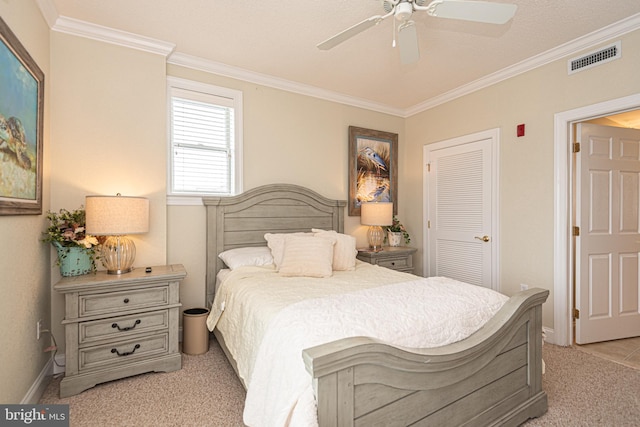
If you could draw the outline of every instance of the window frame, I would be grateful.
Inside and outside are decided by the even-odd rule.
[[[167,186],[167,205],[202,205],[202,197],[229,196],[240,194],[243,188],[242,178],[243,174],[243,95],[241,91],[186,79],[168,76],[167,81]],[[208,102],[215,104],[214,98],[226,98],[234,108],[234,146],[232,152],[232,158],[234,171],[233,176],[233,185],[230,193],[182,193],[173,191],[173,158],[172,123],[171,119],[172,113],[172,98],[175,92],[186,92],[194,92],[194,100],[203,101],[203,99],[212,98]]]

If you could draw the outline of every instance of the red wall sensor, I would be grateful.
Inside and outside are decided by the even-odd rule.
[[[517,125],[517,137],[521,137],[525,135],[525,124],[521,124]]]

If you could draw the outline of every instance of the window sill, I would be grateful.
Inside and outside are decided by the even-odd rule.
[[[167,195],[167,206],[203,206],[202,196],[187,196]]]

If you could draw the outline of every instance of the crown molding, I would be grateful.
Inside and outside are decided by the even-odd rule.
[[[592,48],[596,45],[631,32],[640,29],[640,13],[631,16],[608,26],[559,46],[479,79],[436,97],[427,100],[405,110],[405,118],[416,114],[490,86],[547,64],[576,54],[586,49]]]
[[[392,107],[388,105],[319,88],[201,58],[174,51],[175,44],[58,15],[52,0],[36,0],[43,16],[52,30],[158,54],[166,56],[168,63],[211,73],[342,104],[406,118],[493,85],[547,64],[575,54],[633,31],[640,29],[640,13],[636,14],[603,28],[469,83],[405,109]]]
[[[550,63],[578,53],[593,46],[636,30],[640,29],[640,14],[635,14],[618,22],[586,35],[486,76],[441,95],[434,97],[406,109],[400,109],[358,98],[266,75],[176,52],[170,55],[168,62],[174,64],[237,79],[339,103],[406,118],[485,88]]]
[[[42,14],[52,30],[72,35],[83,37],[158,54],[168,57],[167,63],[186,67],[287,91],[343,104],[397,116],[404,117],[404,110],[363,99],[349,96],[335,92],[267,75],[185,54],[174,52],[175,44],[122,31],[63,16],[59,16],[52,0],[36,0]]]
[[[174,52],[167,60],[168,63],[211,73],[252,83],[300,94],[352,106],[380,112],[387,114],[403,117],[405,111],[387,105],[374,102],[311,86],[263,74],[194,56],[189,55],[178,52]]]
[[[52,0],[37,0],[37,3],[43,16],[51,29],[58,32],[91,39],[161,55],[167,57],[175,50],[176,44],[111,28],[102,26],[79,20],[59,15]]]
[[[106,27],[71,18],[59,16],[51,30],[59,32],[91,39],[161,55],[167,57],[175,50],[175,44],[135,34]]]

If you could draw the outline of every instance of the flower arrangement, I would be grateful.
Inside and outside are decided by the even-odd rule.
[[[385,231],[389,232],[402,233],[405,243],[405,244],[409,244],[410,242],[410,237],[404,226],[398,219],[395,215],[394,215],[392,219],[392,225],[384,227]]]
[[[97,252],[95,247],[100,244],[98,240],[95,236],[87,235],[85,231],[86,216],[85,211],[82,207],[73,211],[62,209],[58,212],[54,212],[48,211],[47,215],[50,225],[44,233],[43,242],[53,244],[58,250],[58,259],[57,266],[69,254],[70,248],[75,247],[85,248],[90,258],[92,270],[96,271],[95,259],[97,258]]]

